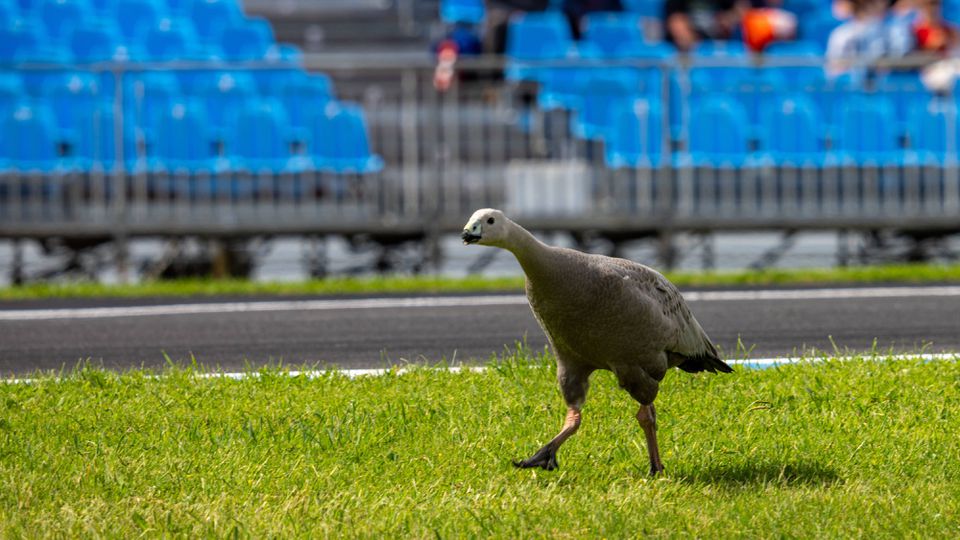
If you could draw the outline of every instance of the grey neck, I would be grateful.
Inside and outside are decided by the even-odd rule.
[[[539,240],[530,232],[512,222],[508,235],[508,240],[505,246],[516,257],[528,279],[535,280],[548,277],[550,270],[553,266],[550,261],[553,249]]]

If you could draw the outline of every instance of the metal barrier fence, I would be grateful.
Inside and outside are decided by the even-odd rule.
[[[778,228],[960,230],[960,170],[955,159],[928,159],[913,151],[908,140],[891,160],[798,160],[751,156],[747,159],[692,159],[688,151],[698,121],[691,117],[689,74],[698,64],[676,66],[637,61],[619,64],[680,73],[676,90],[664,76],[659,103],[663,159],[618,165],[609,161],[604,143],[575,136],[569,111],[537,107],[537,89],[525,84],[504,84],[498,77],[503,65],[497,60],[466,63],[459,67],[459,82],[443,93],[433,89],[434,64],[428,57],[399,67],[367,60],[307,57],[306,67],[332,75],[337,99],[363,105],[371,150],[383,159],[383,167],[369,172],[337,172],[317,165],[310,150],[318,142],[294,129],[273,133],[254,131],[241,134],[254,149],[287,145],[295,165],[272,167],[228,158],[234,136],[222,124],[212,128],[216,156],[207,170],[155,167],[150,153],[158,142],[147,124],[127,116],[147,105],[141,92],[123,82],[143,73],[212,69],[208,66],[101,65],[88,68],[98,81],[106,81],[99,91],[112,97],[109,120],[112,162],[86,159],[81,165],[66,158],[106,124],[95,116],[95,126],[56,144],[65,158],[61,166],[31,170],[0,163],[0,237],[121,238],[140,235],[370,234],[402,236],[456,230],[474,209],[487,206],[501,207],[534,228],[640,234],[665,230],[705,230]],[[956,156],[955,107],[947,111],[946,155]],[[35,75],[59,67],[18,66],[17,73]],[[277,66],[219,66],[216,70],[271,70]],[[567,64],[563,69],[582,69],[582,64]],[[229,116],[233,104],[222,102]]]

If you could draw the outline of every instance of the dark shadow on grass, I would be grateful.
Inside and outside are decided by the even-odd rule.
[[[843,484],[843,480],[834,469],[817,462],[803,461],[795,461],[784,463],[763,461],[715,464],[704,469],[689,471],[676,471],[674,477],[681,482],[692,483],[707,483],[732,487],[762,485],[805,486],[820,486],[824,487]]]

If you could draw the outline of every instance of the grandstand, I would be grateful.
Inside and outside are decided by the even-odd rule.
[[[841,23],[815,2],[791,0],[785,6],[799,14],[796,40],[773,43],[759,55],[738,41],[704,42],[687,55],[663,40],[662,0],[630,0],[624,12],[588,14],[578,41],[560,10],[515,14],[509,21],[505,57],[461,57],[457,64],[459,82],[446,92],[434,89],[431,47],[449,28],[481,29],[486,14],[482,0],[340,2],[203,0],[0,0],[0,237],[58,242],[75,248],[143,236],[229,238],[233,244],[264,235],[343,235],[389,246],[406,241],[435,242],[437,235],[455,229],[475,206],[502,206],[535,227],[620,240],[668,236],[674,232],[754,229],[888,231],[915,239],[946,236],[960,230],[960,174],[955,93],[936,94],[925,89],[917,69],[930,58],[908,59],[893,68],[862,66],[835,77],[825,72],[823,54],[828,32]]]

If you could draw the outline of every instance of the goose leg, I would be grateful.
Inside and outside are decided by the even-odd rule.
[[[570,365],[558,359],[558,368],[557,372],[558,382],[568,408],[562,429],[553,439],[537,451],[534,455],[527,459],[513,462],[514,466],[521,468],[540,467],[545,470],[553,470],[558,468],[556,454],[561,445],[578,430],[581,420],[581,411],[589,386],[589,379],[592,369],[575,365]]]
[[[525,468],[540,467],[545,470],[553,470],[559,467],[556,458],[557,451],[564,442],[578,430],[581,420],[581,414],[580,410],[570,407],[567,412],[564,424],[559,434],[554,437],[551,441],[541,448],[532,456],[525,460],[512,462],[518,468]]]
[[[646,405],[642,405],[637,413],[636,417],[644,432],[646,439],[650,463],[650,475],[655,476],[665,470],[660,459],[659,450],[656,435],[656,413],[653,403]]]

